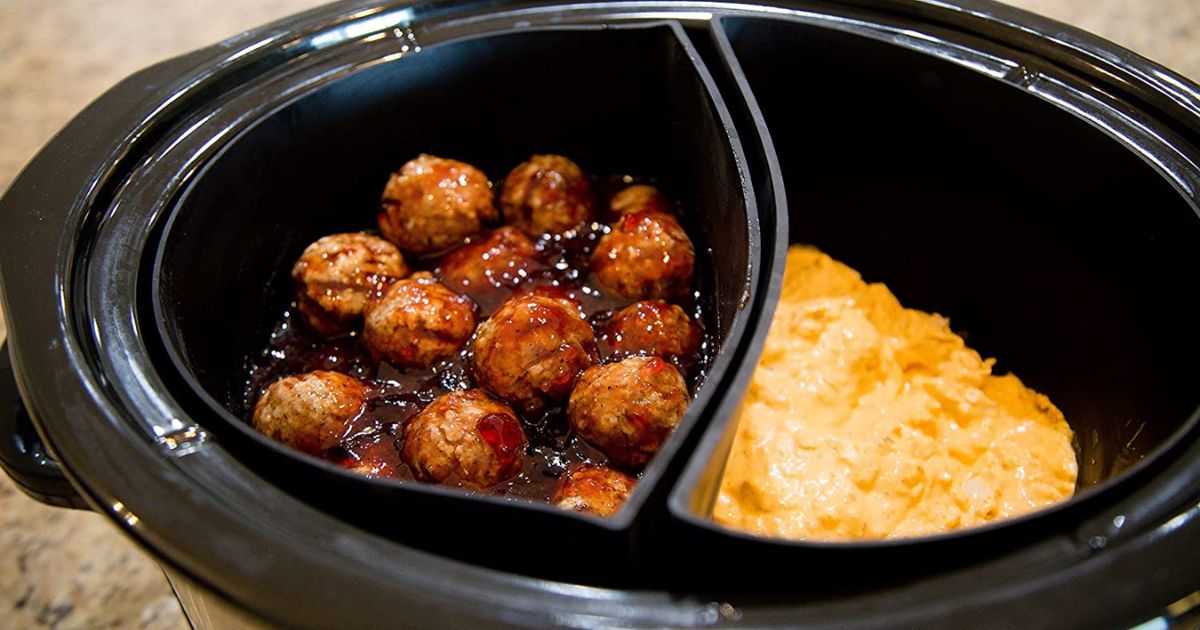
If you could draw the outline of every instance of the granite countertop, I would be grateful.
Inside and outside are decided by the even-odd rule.
[[[6,0],[0,3],[0,172],[0,190],[4,190],[32,155],[81,108],[117,81],[146,65],[214,42],[245,29],[323,3],[319,0],[208,0],[126,0],[99,4],[88,0]],[[158,565],[97,514],[44,507],[20,494],[5,476],[0,474],[0,627],[138,627],[164,629],[189,627]],[[1200,81],[1200,3],[1195,0],[1011,0],[1013,4],[1090,30]],[[0,312],[0,340],[6,333]],[[3,244],[3,228],[0,224],[0,248]]]

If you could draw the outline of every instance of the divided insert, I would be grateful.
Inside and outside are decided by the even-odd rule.
[[[746,296],[756,294],[760,263],[758,210],[741,169],[746,162],[721,97],[678,24],[659,23],[632,26],[529,29],[431,45],[416,54],[366,68],[319,88],[258,121],[208,164],[175,210],[161,242],[154,283],[159,324],[172,360],[209,410],[203,423],[239,460],[269,480],[334,515],[406,544],[485,565],[558,578],[600,582],[623,574],[630,561],[630,541],[640,521],[662,511],[662,497],[681,449],[695,441],[707,404],[722,381],[747,323]],[[605,520],[538,504],[420,483],[368,480],[270,441],[249,427],[241,397],[246,356],[263,345],[274,319],[292,296],[291,265],[308,243],[327,234],[373,228],[383,186],[391,172],[420,152],[456,159],[478,166],[497,184],[512,167],[538,152],[567,155],[594,176],[628,174],[651,178],[684,208],[680,220],[695,245],[704,326],[716,348],[685,416],[643,472],[636,490],[619,513]]]
[[[1164,450],[1190,423],[1198,401],[1200,331],[1194,324],[1200,271],[1200,221],[1187,200],[1131,150],[1079,118],[1012,85],[931,55],[828,27],[789,21],[729,18],[715,24],[719,47],[728,46],[734,74],[743,73],[767,124],[786,189],[790,243],[811,244],[860,272],[866,281],[884,283],[906,307],[942,314],[981,356],[998,358],[993,374],[1011,373],[1058,405],[1074,432],[1079,472],[1077,494],[1106,483]],[[681,554],[704,547],[707,560],[695,566],[751,567],[763,562],[846,563],[831,576],[870,566],[876,579],[935,570],[940,562],[967,562],[987,555],[987,549],[959,544],[954,554],[904,567],[894,562],[917,562],[919,554],[903,551],[906,540],[857,543],[804,543],[754,537],[717,526],[710,518],[736,429],[738,401],[725,401],[669,498],[672,512],[679,520]],[[910,540],[969,540],[972,529],[944,536]],[[757,345],[771,321],[763,319],[752,336]],[[839,589],[836,578],[821,587]],[[802,569],[794,580],[809,582]]]

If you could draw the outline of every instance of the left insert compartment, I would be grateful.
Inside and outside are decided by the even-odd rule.
[[[476,563],[552,577],[604,583],[640,561],[634,541],[642,524],[662,519],[666,491],[703,425],[750,321],[749,297],[757,291],[761,250],[758,209],[742,168],[746,161],[723,100],[680,26],[673,23],[517,29],[436,43],[395,59],[364,59],[353,72],[292,96],[251,122],[199,169],[167,217],[149,276],[149,295],[163,351],[158,362],[178,376],[169,380],[201,426],[252,472],[332,515],[397,541]],[[588,250],[616,220],[605,211],[607,193],[631,182],[653,183],[677,203],[673,211],[695,247],[694,276],[684,303],[703,328],[705,345],[689,372],[690,407],[640,474],[636,487],[617,514],[604,518],[563,510],[502,487],[471,491],[407,479],[370,478],[272,441],[248,424],[255,394],[247,392],[250,364],[260,361],[280,323],[295,296],[290,270],[306,245],[326,235],[375,229],[384,184],[401,165],[422,153],[464,161],[486,173],[498,193],[508,171],[536,153],[568,156],[590,175],[600,201],[596,219],[572,237],[541,238],[538,248],[556,255],[575,246]],[[377,383],[382,405],[399,403],[374,430],[403,437],[402,424],[434,396],[477,385],[468,360],[444,369],[402,368],[370,362],[351,335],[327,349],[300,337],[301,352],[315,351],[323,369],[348,369]],[[523,414],[530,445],[522,474],[526,487],[550,488],[579,452],[571,431],[532,425]],[[566,284],[594,323],[623,305],[620,300],[592,299],[586,277]],[[244,96],[258,108],[284,85]],[[437,260],[411,257],[409,267],[435,269]],[[481,322],[499,301],[477,300]]]

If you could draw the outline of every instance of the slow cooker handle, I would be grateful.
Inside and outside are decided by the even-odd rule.
[[[20,396],[7,346],[3,343],[0,347],[0,466],[12,479],[17,487],[33,499],[51,506],[84,509],[90,508],[65,476],[59,464],[50,453],[38,434]]]

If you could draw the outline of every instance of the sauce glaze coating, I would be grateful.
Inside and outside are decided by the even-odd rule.
[[[313,455],[322,455],[339,444],[349,423],[363,412],[367,397],[366,387],[361,381],[337,372],[315,371],[283,378],[270,385],[255,406],[252,423],[256,429],[271,438]]]
[[[630,300],[665,299],[676,297],[687,287],[692,275],[695,259],[694,246],[678,222],[672,215],[655,211],[640,211],[625,215],[616,221],[610,233],[600,240],[591,258],[592,269],[601,287]]]
[[[622,466],[635,468],[648,462],[682,418],[690,401],[686,383],[676,368],[658,357],[632,357],[622,361],[594,367],[584,371],[570,397],[568,415],[571,425],[578,435],[606,454],[610,460]]]
[[[406,482],[418,481],[414,471],[399,455],[405,444],[405,426],[435,399],[451,392],[479,387],[472,364],[474,344],[470,340],[450,356],[424,367],[410,367],[370,357],[359,333],[322,337],[305,325],[296,303],[286,304],[281,293],[279,315],[261,347],[248,355],[244,388],[230,397],[229,405],[250,421],[255,402],[280,378],[316,370],[339,371],[366,383],[366,403],[362,413],[349,420],[340,442],[323,455],[328,460],[360,475]],[[560,234],[547,234],[533,241],[539,261],[518,284],[467,292],[477,305],[476,322],[484,320],[510,298],[530,294],[559,301],[565,309],[577,312],[596,338],[614,315],[633,301],[600,288],[589,262],[598,242],[611,230],[606,224],[592,221]],[[582,465],[604,466],[608,461],[606,455],[577,435],[568,422],[565,399],[531,412],[515,410],[527,440],[522,466],[516,476],[473,490],[520,499],[549,502],[562,485],[560,480],[571,470]],[[717,344],[702,330],[702,339],[698,351],[687,357],[664,357],[683,371],[689,387],[696,387],[704,378]],[[705,320],[705,301],[696,286],[690,286],[673,302],[683,308],[697,326]],[[603,200],[636,181],[633,177],[593,178],[591,186]],[[433,270],[453,254],[442,256],[412,256],[406,261],[411,268]],[[457,242],[466,246],[488,238],[490,234]],[[418,272],[412,280],[431,283],[430,275]],[[462,486],[460,479],[442,483]]]
[[[504,180],[499,202],[507,222],[533,236],[545,234],[561,234],[591,220],[594,202],[588,180],[579,166],[567,158],[557,155],[534,155],[527,161],[514,168]]]
[[[465,238],[479,232],[488,224],[498,219],[490,182],[482,171],[466,163],[423,154],[404,165],[388,179],[382,197],[378,225],[382,234],[402,250],[419,256],[437,253],[458,245]]]
[[[400,454],[418,479],[435,482],[456,482],[466,486],[478,488],[487,487],[515,476],[522,468],[527,440],[516,415],[510,407],[492,398],[478,388],[448,393],[439,397],[411,419],[404,431],[404,446]]]
[[[601,338],[601,346],[606,357],[622,358],[635,355],[660,356],[667,358],[688,357],[696,352],[702,337],[702,331],[692,323],[682,308],[659,300],[637,302],[617,312],[609,321]]]
[[[544,266],[535,243],[521,231],[509,226],[504,226],[486,235],[473,239],[443,257],[437,269],[437,274],[448,287],[472,296],[484,296],[498,289],[515,287],[539,272]]]
[[[434,281],[428,272],[419,272],[408,279],[394,283],[379,297],[368,302],[364,315],[363,343],[376,360],[386,360],[397,366],[423,368],[453,355],[471,336],[475,327],[475,308],[470,299],[457,293]]]
[[[473,363],[476,378],[481,385],[526,412],[535,413],[551,404],[565,399],[571,390],[579,373],[596,361],[594,333],[580,312],[565,301],[534,295],[514,297],[501,306],[477,331]]]
[[[564,475],[562,484],[551,499],[552,503],[563,509],[592,514],[605,517],[613,515],[621,508],[636,484],[636,479],[625,473],[609,467],[586,464],[573,468]]]
[[[362,233],[344,233],[326,236],[309,245],[294,264],[291,274],[296,290],[298,307],[310,328],[323,335],[330,336],[349,332],[360,324],[365,305],[370,298],[378,295],[392,283],[408,275],[408,268],[400,251],[389,242],[381,238]]]

